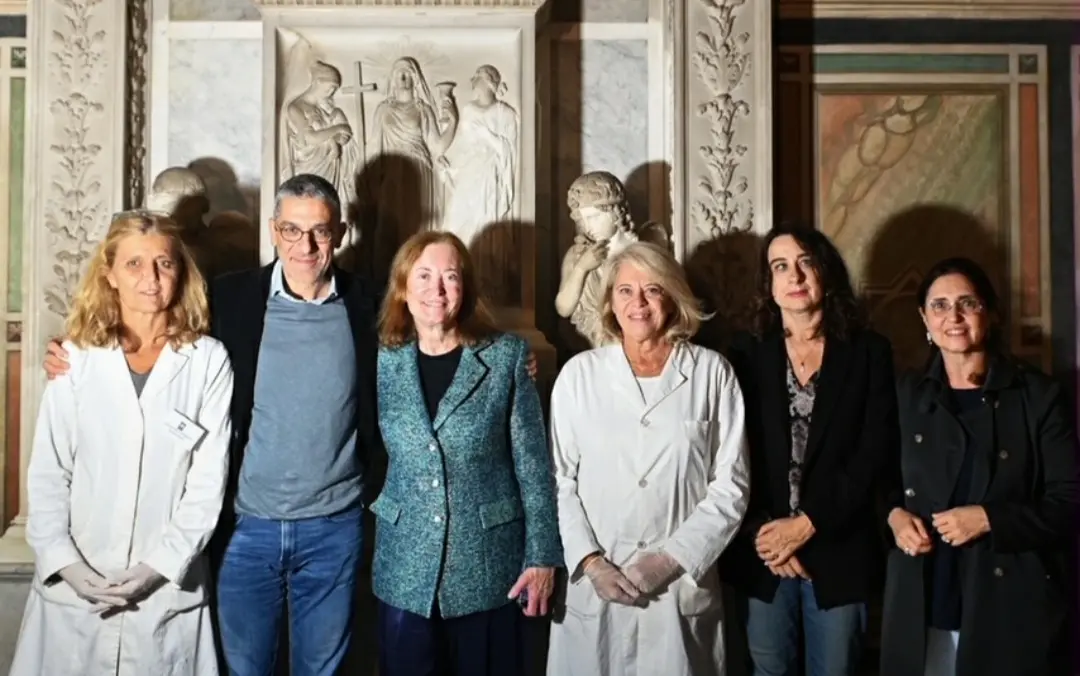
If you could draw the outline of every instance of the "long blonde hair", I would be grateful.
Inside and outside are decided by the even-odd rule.
[[[179,226],[168,216],[151,212],[131,211],[115,215],[104,239],[97,248],[80,283],[71,305],[67,320],[67,337],[78,347],[113,347],[121,344],[124,332],[118,293],[108,282],[107,277],[114,263],[118,246],[123,239],[136,234],[156,234],[169,238],[180,269],[177,279],[178,287],[168,311],[166,337],[173,347],[191,343],[209,330],[209,307],[205,281],[181,238]]]

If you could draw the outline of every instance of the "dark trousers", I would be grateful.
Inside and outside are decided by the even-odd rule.
[[[515,676],[525,673],[521,608],[514,601],[496,609],[454,618],[441,618],[437,605],[430,619],[380,602],[378,606],[379,676]]]

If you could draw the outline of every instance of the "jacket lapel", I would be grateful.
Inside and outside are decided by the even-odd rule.
[[[490,369],[482,360],[480,355],[483,350],[490,345],[489,341],[472,346],[466,346],[463,350],[459,365],[450,386],[440,402],[432,426],[436,433],[446,421],[476,390]],[[418,368],[414,357],[414,369]],[[423,406],[423,400],[419,404]]]
[[[846,389],[845,385],[851,362],[852,348],[850,342],[832,338],[826,339],[822,363],[815,387],[815,396],[806,451],[805,464],[809,467],[820,448],[823,435],[838,401]]]
[[[140,401],[147,401],[156,396],[168,387],[171,382],[176,378],[189,362],[189,352],[195,348],[190,345],[183,346],[178,350],[167,344],[162,350],[151,371],[140,397]],[[126,361],[123,357],[123,351],[118,351],[124,361],[126,366]]]
[[[776,331],[762,337],[762,358],[760,362],[760,374],[761,410],[765,412],[766,418],[763,422],[763,437],[765,441],[765,452],[773,456],[772,467],[782,468],[782,472],[777,472],[770,478],[772,490],[778,495],[787,495],[790,489],[788,481],[788,468],[791,458],[791,427],[789,411],[789,399],[787,391],[787,356],[782,332]]]
[[[650,403],[644,399],[643,392],[621,345],[610,346],[606,356],[609,361],[609,366],[614,376],[610,384],[632,403],[633,410],[640,411],[640,418],[644,418],[688,381],[693,366],[690,351],[680,344],[674,347],[661,373],[655,400]]]

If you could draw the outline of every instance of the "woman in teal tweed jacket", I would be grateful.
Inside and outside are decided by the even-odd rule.
[[[450,232],[421,232],[403,245],[393,261],[389,288],[381,311],[378,374],[379,423],[390,462],[384,489],[371,507],[377,518],[373,579],[379,606],[380,676],[423,676],[448,671],[463,676],[503,676],[524,673],[520,615],[545,615],[554,584],[554,569],[562,563],[553,478],[539,396],[526,367],[529,349],[522,339],[495,331],[480,303],[468,252],[460,240]]]

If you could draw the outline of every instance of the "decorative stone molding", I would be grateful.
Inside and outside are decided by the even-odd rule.
[[[258,7],[355,7],[374,8],[383,7],[396,9],[411,8],[466,8],[471,10],[487,8],[508,9],[506,8],[539,9],[547,0],[251,0]]]
[[[667,0],[666,40],[671,66],[672,85],[667,93],[672,105],[672,222],[676,224],[676,253],[681,255],[696,292],[717,315],[717,324],[724,333],[747,322],[748,301],[753,292],[755,242],[772,224],[772,146],[771,3],[754,0]]]
[[[124,97],[116,95],[125,88],[125,36],[126,16],[124,0],[51,0],[32,3],[30,20],[26,150],[25,237],[24,247],[26,303],[22,347],[21,439],[20,514],[0,542],[0,562],[27,557],[23,537],[26,509],[25,473],[31,450],[38,406],[45,381],[41,366],[47,340],[61,332],[77,281],[112,215],[124,202]]]
[[[147,112],[149,91],[148,86],[148,52],[149,24],[148,20],[150,0],[128,0],[128,26],[126,47],[127,87],[126,105],[127,135],[125,151],[126,206],[130,208],[142,205],[146,194],[148,121]]]
[[[1080,4],[1073,0],[828,0],[779,0],[780,19],[832,18],[918,19],[927,18],[952,19],[1080,19]]]

